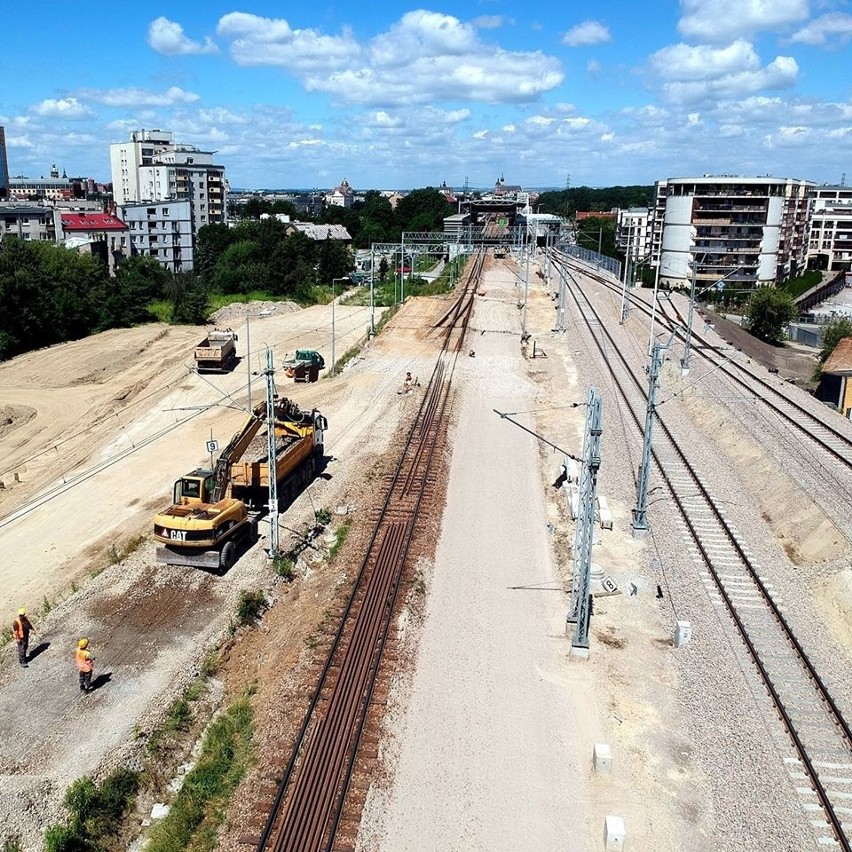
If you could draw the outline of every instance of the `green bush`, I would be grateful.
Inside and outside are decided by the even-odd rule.
[[[264,591],[254,591],[242,590],[239,596],[237,611],[237,618],[240,625],[246,625],[255,622],[265,610],[269,606]]]
[[[273,559],[273,570],[275,574],[281,577],[288,582],[292,582],[294,578],[294,572],[295,566],[293,560],[288,557],[278,554]]]
[[[331,511],[327,508],[321,508],[315,511],[315,521],[318,526],[326,526],[331,522],[332,516]]]
[[[135,800],[139,784],[139,774],[122,767],[110,775],[98,786],[88,777],[82,777],[71,785],[65,794],[65,804],[70,814],[67,825],[55,824],[45,831],[45,852],[102,852],[106,840],[118,833],[123,817]]]

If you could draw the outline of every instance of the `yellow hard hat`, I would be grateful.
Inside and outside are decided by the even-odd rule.
[[[26,615],[26,609],[22,607],[18,611],[18,616],[19,614],[21,616]]]
[[[86,638],[81,638],[78,642],[78,648],[83,649],[87,647],[89,640]]]

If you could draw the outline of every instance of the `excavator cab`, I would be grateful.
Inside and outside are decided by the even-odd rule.
[[[213,489],[213,474],[209,471],[196,470],[182,477],[175,482],[173,496],[173,501],[175,505],[199,504],[208,503]]]

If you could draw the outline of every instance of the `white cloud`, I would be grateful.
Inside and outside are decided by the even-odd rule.
[[[403,126],[404,122],[400,116],[392,116],[385,111],[380,110],[371,114],[368,118],[376,127],[393,128],[398,128]]]
[[[119,89],[101,90],[83,90],[82,94],[90,100],[107,106],[116,107],[141,106],[164,106],[193,103],[201,99],[198,94],[174,86],[163,92],[155,92],[135,87]]]
[[[481,140],[485,139],[489,134],[489,130],[481,130],[476,132],[472,135],[474,139]]]
[[[715,0],[711,3],[701,0],[681,0],[682,16],[678,24],[678,31],[685,37],[704,42],[723,42],[742,36],[750,36],[763,31],[776,32],[807,19],[809,13],[808,0]]]
[[[791,37],[790,41],[819,46],[833,44],[841,46],[849,42],[852,37],[852,15],[840,12],[831,12],[809,22]]]
[[[760,61],[750,42],[740,39],[723,48],[717,48],[705,45],[693,46],[681,43],[661,49],[650,57],[650,64],[660,77],[671,80],[701,80],[717,78],[723,75],[746,71],[753,71],[759,67]]]
[[[576,25],[563,36],[562,42],[567,46],[573,47],[597,44],[610,41],[611,35],[608,28],[603,24],[597,21],[589,20]]]
[[[46,99],[31,108],[33,112],[42,117],[56,117],[77,120],[88,119],[94,117],[94,113],[90,108],[73,97],[58,99]]]
[[[723,98],[740,97],[762,91],[793,88],[798,76],[798,64],[790,57],[777,57],[770,64],[761,69],[725,75],[712,80],[673,82],[664,85],[663,90],[666,97],[670,100],[681,103],[695,103]]]
[[[189,39],[184,33],[183,26],[162,16],[151,22],[148,29],[147,42],[152,49],[162,54],[173,55],[211,54],[218,51],[216,44],[207,36],[203,43]]]
[[[528,102],[559,85],[564,77],[558,60],[538,52],[507,51],[480,41],[477,26],[496,23],[496,19],[479,19],[471,25],[451,16],[419,9],[405,14],[385,32],[362,44],[348,29],[338,36],[329,36],[312,29],[294,30],[285,19],[268,19],[241,12],[222,16],[216,30],[220,36],[231,39],[230,54],[238,64],[280,66],[301,80],[307,91],[331,94],[336,103],[386,107],[452,101],[478,101],[488,103]]]
[[[26,135],[18,136],[13,136],[11,135],[6,137],[6,146],[14,148],[30,149],[35,147],[32,141]]]
[[[218,35],[233,39],[230,50],[231,56],[237,64],[247,66],[280,66],[296,74],[325,69],[332,70],[345,67],[362,49],[347,30],[340,36],[326,36],[313,29],[293,30],[286,20],[265,18],[248,13],[234,12],[223,16],[219,21],[217,28]]]
[[[502,27],[504,25],[505,21],[503,17],[498,15],[485,15],[472,20],[472,25],[480,29],[494,29]]]
[[[661,49],[650,57],[650,67],[663,81],[662,92],[668,100],[683,103],[696,103],[707,99],[739,97],[765,90],[792,88],[797,81],[799,69],[797,62],[791,57],[779,56],[763,68],[751,43],[740,39],[729,45],[719,48],[706,45],[693,46],[680,44]]]

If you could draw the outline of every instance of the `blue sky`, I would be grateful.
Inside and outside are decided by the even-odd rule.
[[[403,2],[289,3],[248,0],[240,4],[194,0],[158,5],[89,1],[42,4],[6,4],[3,14],[4,48],[0,56],[0,124],[5,124],[10,173],[33,177],[48,173],[52,161],[69,174],[110,180],[108,146],[139,128],[173,130],[177,140],[215,151],[234,187],[331,187],[345,177],[354,188],[407,188],[441,184],[489,186],[503,173],[507,182],[530,187],[577,185],[647,184],[661,178],[702,174],[776,175],[837,184],[844,172],[852,183],[852,4],[847,0],[698,0],[590,3],[569,0],[434,2],[419,6]]]

